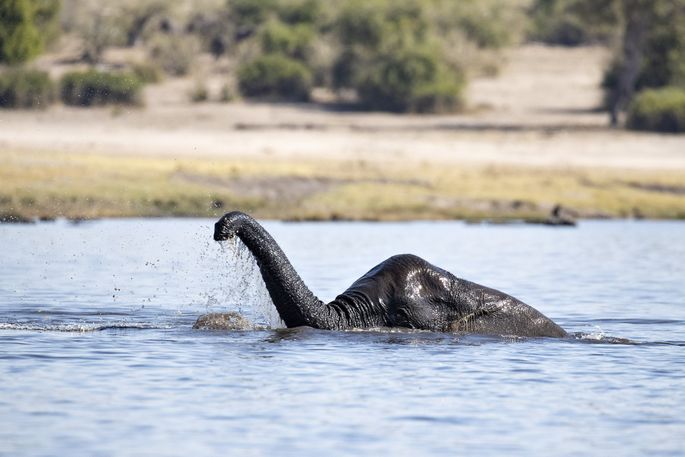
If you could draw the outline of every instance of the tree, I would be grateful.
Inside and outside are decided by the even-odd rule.
[[[0,63],[15,64],[27,61],[39,54],[42,49],[42,40],[35,22],[35,6],[30,0],[1,0],[0,5]]]
[[[534,0],[531,9],[533,38],[557,44],[574,45],[600,42],[614,45],[614,54],[603,83],[606,105],[613,127],[618,124],[620,114],[625,111],[636,93],[646,88],[657,88],[673,85],[685,86],[685,0]]]
[[[653,21],[652,0],[623,0],[620,5],[624,23],[619,54],[615,59],[615,77],[613,87],[609,88],[607,95],[607,99],[611,125],[617,127],[620,112],[625,109],[632,98],[635,91],[637,81],[643,62],[644,51],[648,29]]]
[[[619,114],[627,108],[636,92],[644,88],[654,88],[685,83],[685,0],[619,0],[621,17],[620,26],[620,43],[612,65],[605,76],[604,86],[607,92],[606,98],[612,126],[618,125]]]

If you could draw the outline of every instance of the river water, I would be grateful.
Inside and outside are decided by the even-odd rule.
[[[251,257],[240,247],[212,242],[213,221],[202,219],[129,220],[0,226],[0,456],[34,456],[391,455],[685,455],[685,223],[620,221],[584,222],[577,228],[564,229],[522,225],[486,226],[447,222],[383,223],[264,223],[313,291],[327,301],[376,264],[394,253],[414,253],[464,278],[508,292],[534,306],[575,335],[566,339],[519,339],[422,332],[332,332],[304,328],[219,332],[192,330],[192,323],[202,312],[238,310],[258,326],[279,325]]]

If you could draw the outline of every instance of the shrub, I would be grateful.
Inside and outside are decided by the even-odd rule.
[[[441,63],[437,53],[426,50],[405,49],[384,55],[370,67],[366,75],[362,77],[356,87],[360,100],[364,106],[370,109],[397,112],[442,112],[457,109],[461,102],[461,75],[456,72],[451,72]]]
[[[261,56],[239,68],[238,73],[239,89],[242,95],[249,97],[263,97],[293,101],[305,101],[309,98],[309,94],[312,86],[312,75],[309,69],[297,60],[278,54],[270,54]]]
[[[399,112],[437,112],[454,111],[460,107],[463,81],[461,58],[456,58],[456,43],[470,42],[481,48],[498,48],[508,43],[514,35],[510,25],[516,17],[516,8],[504,5],[504,0],[465,0],[458,2],[439,0],[428,2],[417,0],[406,0],[390,2],[381,0],[347,0],[332,24],[332,29],[341,46],[331,65],[331,81],[334,89],[346,88],[355,89],[362,105],[368,109]]]
[[[350,48],[349,48],[342,51],[338,56],[334,62],[331,69],[332,84],[335,89],[339,89],[347,87],[352,87],[365,66],[364,60],[359,54],[359,53]]]
[[[461,84],[457,82],[444,79],[442,81],[438,81],[418,87],[411,101],[410,111],[420,113],[444,113],[453,112],[462,107],[463,103],[461,94],[462,90]]]
[[[638,94],[632,102],[628,110],[627,127],[634,130],[642,130],[674,133],[685,132],[685,89],[673,87],[667,87],[659,89],[648,89]]]
[[[263,51],[267,54],[274,54],[279,53],[300,60],[306,60],[311,53],[311,45],[314,38],[314,33],[311,27],[305,24],[290,26],[275,21],[268,23],[262,32],[261,41]]]
[[[263,23],[267,18],[270,11],[274,8],[276,4],[275,0],[234,0],[229,3],[229,16],[231,20],[237,27],[237,34],[240,39],[248,37],[253,34],[257,27]]]
[[[685,86],[685,6],[681,6],[678,16],[674,13],[670,19],[665,13],[658,22],[660,25],[652,28],[648,33],[643,53],[644,59],[636,85],[637,89],[662,87],[672,85],[680,85]]]
[[[289,1],[280,1],[278,7],[278,15],[281,20],[289,24],[314,24],[321,15],[321,8],[322,2],[319,0],[291,0]]]
[[[122,74],[102,72],[94,70],[89,70],[84,72],[73,72],[65,74],[61,81],[61,97],[63,102],[68,105],[87,106],[111,104],[120,104],[133,105],[141,103],[141,91],[143,84],[137,77],[131,74]]]
[[[384,8],[384,19],[383,42],[393,45],[408,45],[425,42],[429,31],[430,27],[426,13],[427,5],[416,0],[407,0],[409,1],[391,2]]]
[[[53,102],[55,97],[54,85],[48,74],[45,72],[35,70],[13,69],[0,75],[0,107],[7,108],[45,108]]]
[[[364,2],[356,0],[352,0],[347,3],[338,16],[334,24],[340,42],[345,46],[361,45],[367,47],[374,48],[379,46],[383,37],[385,28],[383,11],[372,2]]]

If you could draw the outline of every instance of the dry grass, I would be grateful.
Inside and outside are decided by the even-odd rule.
[[[404,165],[400,163],[385,165],[360,161],[291,159],[270,161],[243,159],[143,157],[120,155],[31,152],[0,152],[0,214],[21,216],[29,218],[52,217],[87,218],[130,216],[216,216],[230,209],[243,209],[260,217],[288,219],[359,219],[382,220],[411,219],[444,219],[537,220],[544,217],[556,203],[572,208],[585,217],[620,217],[685,218],[685,172],[574,168],[545,168],[509,166],[442,164]]]

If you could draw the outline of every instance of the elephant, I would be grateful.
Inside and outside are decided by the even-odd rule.
[[[214,240],[221,241],[238,236],[255,258],[268,292],[284,324],[289,328],[303,326],[333,330],[386,328],[403,328],[442,332],[461,332],[491,335],[533,337],[566,337],[566,331],[536,309],[505,293],[457,277],[417,256],[409,254],[395,255],[375,266],[329,303],[325,303],[315,296],[295,270],[282,250],[269,233],[254,219],[245,213],[234,211],[226,214],[215,223]]]

